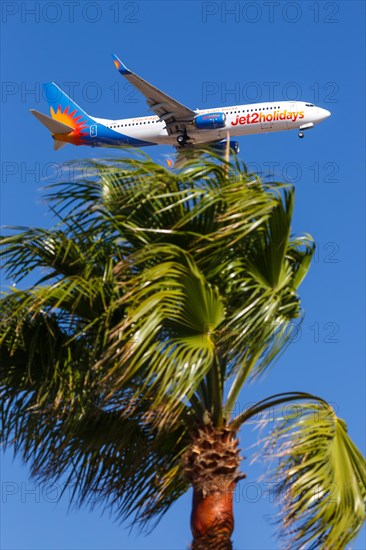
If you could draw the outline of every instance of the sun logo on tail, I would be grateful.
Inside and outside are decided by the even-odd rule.
[[[70,106],[67,106],[62,112],[60,104],[58,105],[57,111],[54,111],[53,107],[50,107],[50,111],[52,118],[72,128],[73,130],[69,136],[71,142],[76,144],[83,142],[88,135],[88,131],[83,131],[88,127],[88,123],[84,120],[82,115],[78,115],[76,108],[70,112]]]

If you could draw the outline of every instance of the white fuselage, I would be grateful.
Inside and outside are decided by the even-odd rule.
[[[204,143],[226,139],[229,133],[229,137],[297,129],[307,129],[319,123],[330,115],[329,111],[308,103],[297,101],[279,101],[277,102],[262,102],[253,104],[232,106],[201,110],[196,111],[197,115],[212,113],[225,113],[226,117],[225,126],[221,128],[211,129],[197,129],[192,122],[187,127],[187,133],[192,143]],[[95,121],[107,127],[124,136],[157,144],[163,144],[176,145],[176,134],[168,135],[165,123],[156,116],[147,116],[116,120],[110,120],[93,117]]]

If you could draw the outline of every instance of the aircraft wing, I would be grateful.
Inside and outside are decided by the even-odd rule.
[[[185,128],[186,124],[192,121],[197,113],[183,105],[143,79],[128,69],[120,60],[116,55],[113,55],[114,64],[119,72],[138,90],[145,96],[147,103],[152,110],[161,120],[165,121],[167,130],[169,135],[174,134]]]

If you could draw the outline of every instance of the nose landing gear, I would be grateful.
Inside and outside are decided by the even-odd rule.
[[[299,138],[303,138],[304,136],[304,131],[313,128],[314,124],[311,122],[312,123],[307,123],[299,127],[299,130],[298,134]]]

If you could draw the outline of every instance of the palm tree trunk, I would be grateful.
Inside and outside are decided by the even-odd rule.
[[[232,483],[227,487],[220,486],[220,480],[216,480],[215,487],[209,494],[204,495],[202,490],[194,490],[191,519],[191,528],[193,535],[192,550],[232,550],[231,535],[234,527],[233,506],[233,493],[236,483]]]
[[[237,482],[246,476],[238,471],[241,459],[239,452],[236,432],[226,427],[217,428],[210,424],[199,428],[192,434],[192,443],[185,453],[184,460],[186,474],[193,487],[193,499],[191,519],[191,526],[193,537],[191,550],[232,550],[231,536],[234,528],[233,507],[233,494]]]

